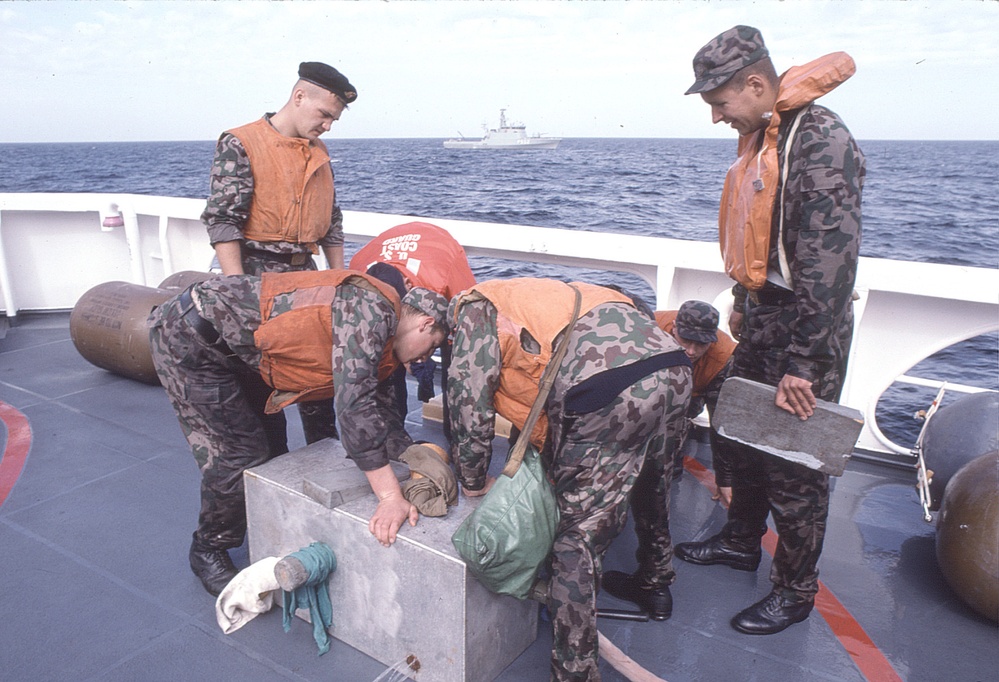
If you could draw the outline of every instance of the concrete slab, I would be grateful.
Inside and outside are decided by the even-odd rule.
[[[858,410],[827,401],[819,400],[812,416],[804,421],[775,405],[776,388],[738,377],[731,377],[723,383],[714,417],[715,426],[719,434],[736,441],[799,464],[835,476],[842,474],[859,436],[864,423],[863,415]]]
[[[331,575],[328,586],[333,608],[331,635],[390,667],[413,656],[413,679],[434,682],[478,682],[494,679],[537,638],[538,604],[492,594],[469,575],[450,542],[451,534],[478,503],[464,498],[442,518],[421,517],[416,527],[404,526],[392,548],[381,547],[368,531],[368,521],[377,506],[362,473],[348,460],[339,441],[325,440],[295,451],[245,472],[250,558],[253,563],[268,556],[284,556],[319,540],[331,546],[337,558],[337,568]],[[409,471],[400,464],[396,474],[404,479]]]

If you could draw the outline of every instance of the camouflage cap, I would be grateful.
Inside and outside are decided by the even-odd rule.
[[[679,336],[686,340],[702,343],[713,343],[717,341],[717,330],[719,322],[719,312],[711,305],[702,301],[691,300],[683,303],[678,310],[674,323],[674,329]]]
[[[695,82],[684,94],[691,94],[706,92],[724,85],[737,71],[770,56],[760,33],[756,28],[739,25],[718,35],[698,51],[693,60],[693,68],[695,76]]]
[[[357,96],[356,89],[349,82],[347,78],[336,69],[326,64],[319,62],[302,62],[299,67],[298,74],[300,79],[308,81],[333,93],[348,104],[356,100]]]
[[[416,287],[410,290],[402,299],[402,303],[406,304],[433,318],[435,322],[446,330],[448,329],[447,316],[449,301],[442,295],[429,289]]]

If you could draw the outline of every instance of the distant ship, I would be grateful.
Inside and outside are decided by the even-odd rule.
[[[536,134],[528,137],[524,123],[513,123],[508,125],[505,116],[505,109],[500,109],[500,126],[495,129],[488,129],[483,138],[453,138],[444,141],[443,146],[447,149],[556,149],[563,138],[547,137]]]

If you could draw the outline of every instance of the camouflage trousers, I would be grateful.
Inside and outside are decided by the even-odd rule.
[[[818,562],[823,546],[829,507],[829,479],[827,475],[752,448],[717,437],[730,467],[733,495],[723,536],[733,547],[745,550],[756,550],[766,529],[766,518],[772,515],[779,537],[770,577],[776,589],[789,599],[813,599],[818,589]],[[781,305],[748,305],[741,340],[735,351],[732,375],[776,386],[788,369],[787,347],[790,343],[791,326],[797,317],[793,303]],[[852,311],[841,328],[836,330],[831,347],[834,354],[822,374],[812,385],[817,398],[833,401],[838,399],[843,383],[852,330]]]
[[[201,505],[195,539],[203,548],[228,549],[241,546],[247,530],[242,472],[288,451],[283,413],[264,415],[263,407],[270,390],[256,371],[241,360],[206,342],[183,316],[188,312],[177,299],[173,299],[154,311],[150,336],[152,355],[158,376],[165,389],[201,472]]]
[[[660,370],[628,387],[604,408],[584,415],[563,415],[557,396],[548,402],[554,457],[551,473],[561,517],[552,553],[548,601],[553,627],[552,680],[599,680],[596,616],[596,597],[602,561],[607,549],[625,525],[630,498],[636,515],[636,526],[644,529],[640,563],[651,584],[670,584],[676,578],[672,566],[673,551],[668,526],[669,469],[672,461],[666,450],[682,420],[690,395],[690,368],[677,367]],[[641,479],[646,483],[641,497],[631,493]]]
[[[301,402],[296,405],[301,420],[305,442],[310,444],[326,438],[339,438],[335,423],[335,415],[333,399]],[[244,274],[260,276],[266,272],[288,272],[313,271],[317,269],[314,260],[310,257],[302,264],[296,265],[269,258],[256,251],[244,251],[242,259]]]
[[[771,569],[770,578],[776,589],[788,599],[813,599],[818,590],[818,562],[823,545],[829,507],[829,479],[828,475],[729,440],[728,447],[732,465],[733,487],[727,522],[722,532],[728,544],[737,549],[752,551],[758,549],[766,529],[766,518],[771,514],[778,534],[778,542]]]

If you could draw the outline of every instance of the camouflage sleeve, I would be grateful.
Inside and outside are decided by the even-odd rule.
[[[395,412],[386,385],[379,386],[378,369],[386,345],[395,331],[397,321],[392,305],[379,294],[346,283],[340,285],[332,305],[332,367],[335,392],[334,401],[340,429],[341,441],[348,455],[363,472],[378,469],[397,457],[411,442]]]
[[[486,300],[462,302],[455,327],[451,362],[447,384],[447,398],[449,407],[452,444],[452,457],[456,464],[458,479],[467,490],[479,490],[484,486],[491,458],[495,424],[494,394],[499,384],[501,353],[497,328],[495,307]],[[455,304],[452,302],[452,318]]]
[[[343,214],[336,200],[335,185],[335,177],[334,180],[334,198],[331,215],[330,226],[329,230],[326,235],[319,239],[317,244],[322,247],[330,247],[343,246],[345,242],[343,228]]]
[[[861,237],[861,195],[865,172],[864,157],[848,129],[837,116],[823,107],[814,106],[803,118],[790,150],[790,164],[786,193],[785,240],[797,304],[797,315],[791,326],[788,373],[814,381],[830,368],[835,358],[831,340],[836,336],[847,318],[856,277]]]
[[[744,311],[748,295],[748,291],[742,284],[736,283],[731,290],[733,297],[733,310],[741,313]]]
[[[217,142],[211,173],[209,195],[201,220],[205,224],[212,244],[220,242],[242,240],[242,227],[248,219],[253,195],[253,178],[248,156],[241,142],[231,133],[223,133]]]

